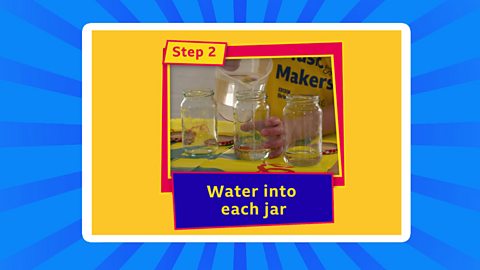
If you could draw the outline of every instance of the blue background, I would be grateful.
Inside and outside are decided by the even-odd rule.
[[[116,1],[0,0],[0,270],[16,264],[25,268],[38,267],[42,269],[88,269],[93,268],[158,269],[281,269],[356,269],[434,269],[439,268],[480,269],[480,173],[478,169],[480,150],[480,40],[478,28],[480,24],[480,0],[434,0],[412,1],[390,0],[319,0],[248,0],[148,1],[128,0]],[[408,242],[400,244],[353,243],[297,244],[293,243],[281,244],[204,243],[186,244],[90,244],[82,240],[81,231],[81,27],[88,22],[138,22],[405,22],[412,28],[412,237]]]

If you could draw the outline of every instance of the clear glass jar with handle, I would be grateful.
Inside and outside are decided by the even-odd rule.
[[[246,90],[244,91],[237,91],[235,95],[236,99],[234,106],[234,130],[235,134],[234,139],[234,148],[237,158],[244,160],[263,160],[269,157],[270,149],[263,146],[267,142],[267,138],[263,137],[260,132],[269,116],[269,107],[266,101],[265,91],[258,91]]]
[[[285,147],[284,160],[291,165],[296,166],[311,166],[319,163],[322,157],[322,111],[319,105],[319,96],[290,95],[286,97],[287,103],[283,110],[283,117],[285,129]]]
[[[215,152],[218,148],[217,123],[217,113],[216,104],[213,98],[214,91],[210,89],[195,89],[191,90],[186,90],[182,93],[184,97],[181,104],[182,136],[182,141],[185,154],[192,156],[209,155]]]

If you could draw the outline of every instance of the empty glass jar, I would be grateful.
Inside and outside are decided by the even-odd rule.
[[[271,149],[263,147],[267,140],[267,139],[260,134],[265,122],[269,116],[269,107],[266,102],[265,91],[258,91],[246,90],[244,91],[237,91],[235,95],[236,99],[234,106],[234,130],[235,134],[234,139],[234,148],[237,158],[244,160],[262,160],[268,158]]]
[[[214,153],[218,149],[217,130],[216,104],[213,98],[213,90],[207,89],[198,89],[193,90],[186,90],[182,93],[184,97],[181,105],[182,133],[182,141],[184,149],[184,153],[190,156],[207,155]]]
[[[283,117],[285,128],[285,146],[284,161],[294,166],[311,166],[320,162],[322,155],[322,111],[319,105],[319,96],[290,95],[286,97],[287,103],[283,111]]]

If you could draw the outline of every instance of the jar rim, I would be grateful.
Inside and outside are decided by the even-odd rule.
[[[184,98],[185,97],[208,97],[213,95],[214,93],[215,92],[211,89],[187,89],[183,91]]]
[[[318,102],[319,100],[319,96],[313,95],[287,95],[286,98],[287,101],[305,101]]]
[[[259,99],[265,99],[266,97],[266,95],[264,91],[237,91],[235,94],[236,99],[239,100],[254,99],[252,100]]]

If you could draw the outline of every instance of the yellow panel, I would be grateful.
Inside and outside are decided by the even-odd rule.
[[[92,101],[93,107],[92,148],[92,207],[93,235],[134,234],[314,234],[320,235],[337,234],[384,234],[399,235],[401,230],[401,76],[401,31],[168,31],[93,31],[92,46]],[[230,228],[174,231],[173,226],[172,194],[160,193],[161,147],[161,129],[162,49],[167,39],[228,42],[229,45],[249,44],[343,42],[345,145],[345,164],[346,186],[334,188],[335,222],[331,224]]]

